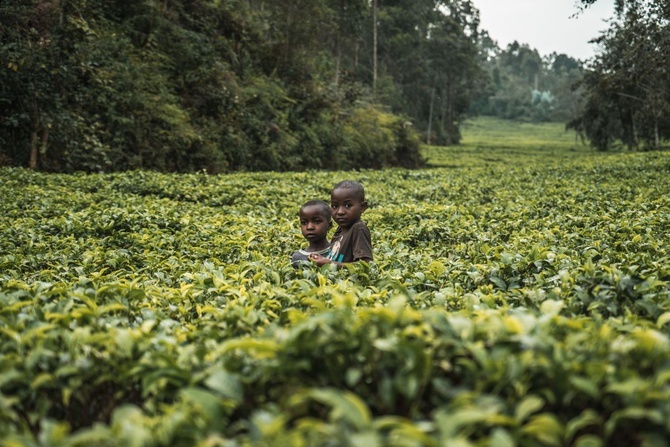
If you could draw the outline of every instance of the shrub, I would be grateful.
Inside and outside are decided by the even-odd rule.
[[[402,118],[380,110],[373,106],[358,107],[348,116],[343,127],[343,143],[341,149],[334,154],[333,161],[333,168],[379,168],[387,166],[401,166],[409,168],[415,168],[424,164],[419,149],[419,138],[410,123]]]

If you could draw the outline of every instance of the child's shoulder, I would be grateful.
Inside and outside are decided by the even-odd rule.
[[[360,220],[351,225],[347,232],[348,234],[362,236],[369,239],[371,235],[371,233],[365,221]]]
[[[351,228],[363,228],[367,229],[368,228],[366,222],[360,219],[353,224],[352,224]]]
[[[295,251],[291,257],[292,261],[296,261],[305,260],[305,261],[309,260],[309,253],[305,250],[302,249]]]

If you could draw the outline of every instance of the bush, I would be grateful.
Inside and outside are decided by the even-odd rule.
[[[381,111],[373,106],[367,106],[355,109],[347,118],[343,127],[343,141],[342,148],[333,155],[333,168],[347,169],[352,168],[381,168],[387,166],[401,166],[409,168],[414,168],[424,165],[420,153],[419,139],[410,122],[395,115]]]

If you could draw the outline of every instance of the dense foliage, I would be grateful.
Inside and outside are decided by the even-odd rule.
[[[495,42],[482,38],[482,49],[485,56],[484,66],[491,80],[473,104],[473,111],[479,114],[501,118],[537,122],[567,122],[575,118],[578,110],[581,91],[572,88],[576,82],[581,80],[584,74],[584,61],[577,60],[565,54],[552,53],[543,57],[537,51],[526,44],[521,44],[515,41],[504,49],[500,49]]]
[[[597,149],[604,151],[622,144],[629,149],[659,149],[663,141],[670,137],[670,89],[667,82],[670,48],[670,7],[667,1],[661,0],[644,1],[634,0],[616,0],[618,19],[610,22],[610,28],[597,39],[602,49],[595,59],[590,70],[581,83],[584,99],[580,114],[569,125],[584,134]],[[582,0],[587,5],[596,0]]]
[[[666,446],[670,437],[670,327],[670,254],[668,250],[670,159],[662,152],[601,154],[570,148],[570,137],[519,139],[496,129],[497,140],[477,139],[458,149],[431,148],[427,153],[433,169],[294,173],[240,173],[221,176],[148,173],[48,175],[20,169],[0,168],[0,436],[8,446],[232,446],[236,445],[337,446],[478,446]],[[298,204],[312,198],[326,198],[331,184],[349,176],[365,184],[371,208],[364,214],[373,234],[375,262],[339,271],[290,268],[289,255],[302,243],[296,216]]]
[[[2,0],[0,8],[0,165],[21,166],[61,172],[142,169],[177,171],[293,170],[391,166],[420,167],[417,130],[424,130],[429,120],[442,142],[459,140],[458,128],[482,72],[477,62],[478,13],[469,0],[438,0],[369,2],[360,0],[195,0],[146,0],[135,2],[88,0]]]

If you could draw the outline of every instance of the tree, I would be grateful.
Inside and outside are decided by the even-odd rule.
[[[479,43],[482,63],[489,77],[489,84],[484,87],[473,105],[473,110],[477,113],[496,116],[506,119],[537,121],[561,121],[566,122],[574,118],[578,110],[579,93],[571,87],[582,78],[584,71],[584,63],[565,54],[554,53],[541,57],[537,50],[515,41],[510,44],[504,49],[500,49],[495,42],[486,36]]]
[[[406,126],[408,109],[400,106],[391,113],[373,96],[369,22],[372,11],[368,0],[291,0],[284,2],[265,0],[143,0],[136,2],[89,0],[21,0],[0,3],[0,105],[0,163],[54,171],[148,169],[171,171],[206,169],[210,172],[244,170],[338,168],[356,159],[358,167],[392,165],[416,166],[421,163],[413,129]],[[369,119],[359,119],[365,111]]]
[[[422,0],[409,3],[396,0],[389,0],[379,4],[379,59],[383,80],[385,75],[391,82],[381,84],[377,96],[395,111],[407,114],[414,119],[416,126],[427,132],[427,139],[443,144],[457,143],[460,139],[459,123],[466,114],[482,75],[476,43],[479,33],[479,23],[478,12],[469,1],[450,1]],[[435,128],[437,139],[431,139]]]
[[[473,32],[477,32],[478,17],[473,17],[473,12],[469,3],[463,4],[453,4],[449,14],[440,15],[431,30],[428,41],[427,56],[429,61],[428,70],[433,79],[432,89],[439,104],[439,113],[437,117],[438,141],[449,144],[458,143],[461,137],[458,125],[459,121],[468,111],[475,89],[479,88],[483,73],[478,58],[478,50],[474,41],[468,36],[467,27],[474,26]],[[474,20],[476,24],[468,23],[468,20]],[[432,124],[433,120],[431,116],[428,125]]]
[[[56,6],[48,2],[17,1],[0,5],[0,16],[3,26],[0,30],[0,41],[2,45],[2,66],[0,73],[1,102],[5,111],[0,119],[3,146],[14,148],[2,155],[6,158],[16,159],[32,168],[36,168],[40,161],[40,153],[44,154],[47,148],[49,133],[54,117],[54,106],[59,106],[61,101],[50,106],[49,92],[58,91],[59,77],[62,73],[54,62],[58,55],[54,42],[58,20],[58,12]],[[15,145],[18,140],[21,144]]]
[[[613,141],[621,141],[630,149],[637,148],[641,141],[648,148],[660,148],[661,140],[670,137],[670,121],[667,117],[670,110],[670,89],[666,81],[670,59],[670,6],[665,2],[655,0],[650,2],[629,0],[617,2],[618,21],[613,22],[608,30],[597,39],[602,48],[591,69],[581,86],[586,93],[582,114],[568,125],[582,132],[599,150],[607,150]]]

